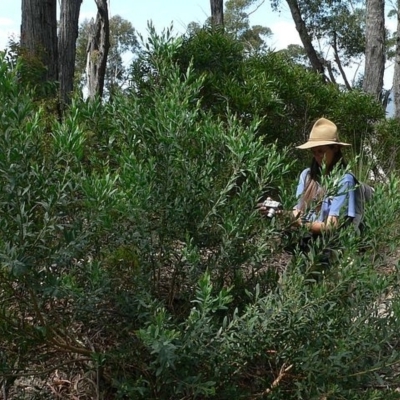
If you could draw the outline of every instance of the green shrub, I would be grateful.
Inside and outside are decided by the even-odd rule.
[[[300,237],[301,231],[288,235],[289,218],[262,220],[253,206],[262,195],[273,194],[289,210],[294,203],[295,177],[299,172],[288,150],[269,138],[266,145],[260,130],[274,130],[272,115],[243,118],[232,110],[219,117],[203,105],[201,96],[206,80],[189,66],[183,75],[175,59],[182,41],[173,38],[168,30],[164,36],[153,33],[143,61],[148,68],[145,78],[127,94],[116,95],[111,103],[74,101],[61,123],[36,104],[18,81],[18,71],[0,63],[0,96],[3,106],[0,122],[0,209],[2,220],[0,234],[0,385],[22,398],[19,378],[29,379],[39,398],[53,398],[55,391],[61,396],[111,399],[240,398],[307,399],[366,399],[395,398],[398,381],[399,306],[397,266],[393,260],[389,274],[384,265],[399,243],[397,211],[399,204],[398,179],[394,173],[388,182],[377,185],[376,194],[367,211],[367,231],[360,238],[347,229],[336,237],[325,236],[312,248],[308,257],[298,253],[289,258],[283,248]],[[308,77],[310,115],[319,115],[312,93],[330,93],[331,88],[318,89],[317,77]],[[329,245],[333,251],[331,270],[321,269],[317,257]],[[291,119],[281,119],[282,131],[303,125],[305,119],[293,113]],[[261,97],[280,108],[280,103],[266,91]],[[55,385],[60,376],[72,384]],[[302,102],[296,88],[293,103]],[[255,76],[247,80],[255,91]]]

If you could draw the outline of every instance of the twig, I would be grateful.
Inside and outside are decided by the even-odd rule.
[[[42,326],[46,328],[52,336],[48,335],[49,342],[53,344],[59,350],[76,353],[85,356],[89,356],[93,353],[85,348],[78,347],[74,345],[69,343],[64,339],[60,335],[56,330],[52,328],[47,324],[41,311],[37,299],[37,297],[31,288],[29,291],[33,305],[36,315]]]
[[[281,380],[285,377],[287,372],[293,367],[293,363],[287,367],[285,363],[284,363],[281,368],[279,374],[275,380],[272,383],[270,387],[266,389],[262,392],[254,395],[253,399],[259,398],[271,393],[274,388],[278,386]]]
[[[2,386],[2,395],[4,400],[7,400],[8,399],[7,394],[8,391],[6,385],[6,381]]]
[[[265,2],[265,0],[261,0],[263,1],[252,11],[247,14],[247,16],[249,16],[257,11]]]

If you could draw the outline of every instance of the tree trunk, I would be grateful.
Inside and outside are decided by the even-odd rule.
[[[380,99],[382,93],[385,62],[385,37],[384,14],[384,0],[367,0],[366,38],[365,64],[365,68],[363,84],[363,90],[367,93],[373,95],[376,99]]]
[[[293,20],[294,20],[296,29],[298,32],[309,60],[313,69],[320,74],[324,75],[324,64],[319,58],[312,44],[312,40],[308,33],[305,23],[301,16],[301,12],[297,0],[286,0],[290,10]]]
[[[44,67],[42,76],[38,77],[39,82],[54,81],[58,80],[58,66],[57,35],[57,0],[22,0],[21,7],[21,48],[28,60],[38,60],[42,63]]]
[[[223,26],[224,22],[223,17],[223,0],[210,0],[211,12],[211,22],[213,27],[222,26]]]
[[[87,51],[87,65],[88,85],[89,97],[92,99],[98,96],[102,97],[104,88],[104,84],[107,60],[108,53],[110,45],[110,33],[107,0],[96,0],[98,10],[96,20],[92,26],[92,31],[90,35]]]
[[[393,89],[394,109],[395,107],[394,113],[394,117],[400,120],[400,7],[400,0],[397,0],[397,25],[396,40],[395,59],[394,68],[393,85]]]
[[[59,46],[59,73],[60,95],[61,108],[63,109],[65,105],[69,103],[70,99],[70,95],[73,90],[76,50],[76,41],[78,36],[79,22],[79,16],[82,0],[62,0],[61,5],[60,19],[59,36],[58,40]]]

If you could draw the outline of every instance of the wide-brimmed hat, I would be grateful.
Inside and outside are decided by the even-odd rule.
[[[337,130],[337,126],[329,120],[325,118],[319,118],[315,123],[311,131],[309,138],[307,142],[297,147],[299,149],[308,149],[319,146],[330,145],[334,144],[342,146],[351,146],[351,144],[340,142],[339,137]]]

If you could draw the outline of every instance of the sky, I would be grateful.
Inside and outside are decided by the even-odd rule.
[[[163,28],[169,27],[172,21],[175,33],[184,33],[188,24],[193,21],[202,25],[210,14],[210,0],[109,0],[110,8],[110,16],[119,15],[130,22],[138,32],[145,36],[147,31],[147,22],[151,20],[157,31],[161,32]],[[269,27],[273,33],[272,38],[268,40],[268,45],[273,49],[278,50],[292,43],[301,44],[300,40],[290,15],[287,11],[279,14],[271,11],[268,0],[267,0],[250,16],[251,25],[260,25]],[[17,39],[19,35],[21,16],[21,0],[0,0],[0,51],[6,47],[11,35]],[[80,16],[81,20],[95,18],[97,10],[95,0],[83,0]]]

